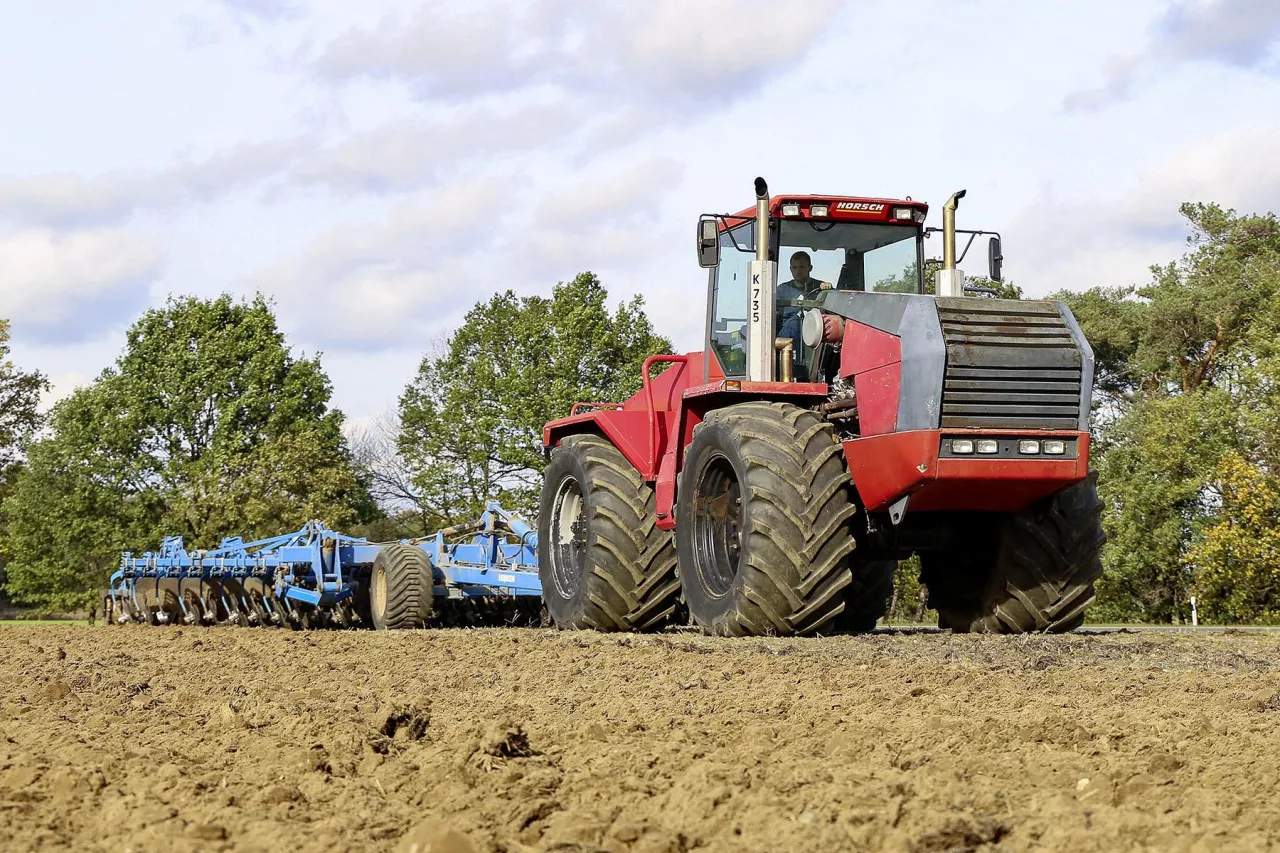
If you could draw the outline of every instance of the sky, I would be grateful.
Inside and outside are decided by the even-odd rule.
[[[1064,288],[1138,284],[1186,248],[1179,203],[1210,200],[1245,212],[1280,211],[1280,3],[1275,0],[911,0],[531,0],[527,2],[376,0],[126,0],[102,5],[60,0],[0,0],[0,317],[12,320],[13,362],[51,377],[47,406],[113,363],[139,313],[175,295],[264,294],[274,302],[282,329],[299,355],[321,353],[338,405],[356,425],[391,411],[421,360],[475,305],[501,289],[540,295],[584,270],[596,271],[617,301],[640,293],[656,328],[682,351],[701,348],[707,275],[695,264],[695,224],[699,214],[747,208],[757,174],[776,192],[912,198],[932,204],[929,225],[940,225],[942,201],[964,188],[958,225],[1003,233],[1006,276],[1034,298]],[[977,249],[963,267],[982,274],[985,254]]]

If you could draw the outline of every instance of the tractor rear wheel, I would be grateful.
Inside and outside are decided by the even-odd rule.
[[[639,631],[659,628],[668,623],[677,609],[680,586],[673,535],[656,527],[656,503],[653,489],[615,446],[597,435],[576,435],[565,438],[553,452],[544,477],[539,514],[539,571],[545,604],[557,628],[609,631]]]
[[[1010,517],[1001,524],[992,550],[980,548],[951,567],[942,564],[939,554],[923,562],[930,603],[940,611],[940,626],[958,632],[1010,633],[1060,633],[1072,631],[1083,623],[1085,610],[1095,597],[1094,584],[1103,571],[1099,554],[1106,537],[1101,525],[1102,504],[1096,490],[1096,473],[1091,473],[1087,479]]]
[[[812,634],[830,626],[845,609],[845,594],[852,581],[850,558],[855,546],[848,521],[855,511],[848,474],[832,427],[813,412],[789,404],[753,401],[710,412],[696,430],[686,455],[677,508],[677,541],[685,598],[694,621],[707,633],[730,636]]]
[[[431,563],[425,552],[411,545],[398,543],[380,547],[373,565],[370,579],[369,600],[372,624],[376,630],[392,630],[424,627],[431,614],[433,581]]]

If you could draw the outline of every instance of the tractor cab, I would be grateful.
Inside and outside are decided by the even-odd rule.
[[[762,338],[771,338],[776,353],[768,375],[750,376],[768,381],[827,382],[835,366],[824,363],[819,342],[803,335],[806,313],[821,309],[829,292],[867,292],[921,294],[925,292],[925,240],[933,230],[924,227],[929,205],[912,200],[803,195],[767,196],[767,188],[757,207],[726,215],[704,215],[699,221],[699,263],[709,271],[706,341],[721,371],[728,378],[749,377],[749,331],[755,322]],[[943,268],[954,268],[954,208],[963,191],[949,200],[946,208],[948,233]],[[992,240],[992,279],[999,280],[999,236]],[[767,280],[753,280],[753,262],[767,263]],[[768,235],[762,245],[756,237],[766,227]]]
[[[750,209],[732,215],[705,215],[700,222],[700,248],[700,262],[710,268],[708,334],[709,347],[726,377],[746,377],[752,289],[747,286],[751,263],[764,253],[777,266],[772,331],[779,353],[778,378],[820,382],[821,365],[814,365],[814,348],[804,343],[802,330],[805,312],[820,307],[827,291],[922,293],[923,225],[929,207],[916,201],[825,196],[778,196],[768,200],[768,233],[764,247],[758,244],[759,219]]]

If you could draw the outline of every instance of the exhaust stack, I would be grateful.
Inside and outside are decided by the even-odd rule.
[[[944,239],[942,268],[936,273],[936,297],[958,297],[964,295],[964,273],[956,268],[956,235],[955,216],[959,201],[966,195],[966,190],[960,190],[952,195],[943,206],[943,233]]]

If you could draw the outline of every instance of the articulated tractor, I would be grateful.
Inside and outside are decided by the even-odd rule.
[[[1093,353],[1069,309],[1061,303],[997,298],[990,288],[967,285],[956,261],[958,192],[944,205],[943,253],[932,296],[925,288],[926,204],[917,201],[811,195],[773,196],[757,178],[755,209],[701,217],[697,230],[698,263],[709,271],[704,351],[648,358],[639,393],[622,403],[583,403],[543,428],[548,457],[538,527],[539,571],[546,608],[558,627],[645,631],[688,618],[705,632],[721,635],[806,635],[871,630],[886,613],[897,563],[915,553],[940,626],[958,632],[1062,632],[1081,625],[1101,570],[1101,504],[1088,465]],[[999,235],[989,240],[990,279],[1001,280]]]

